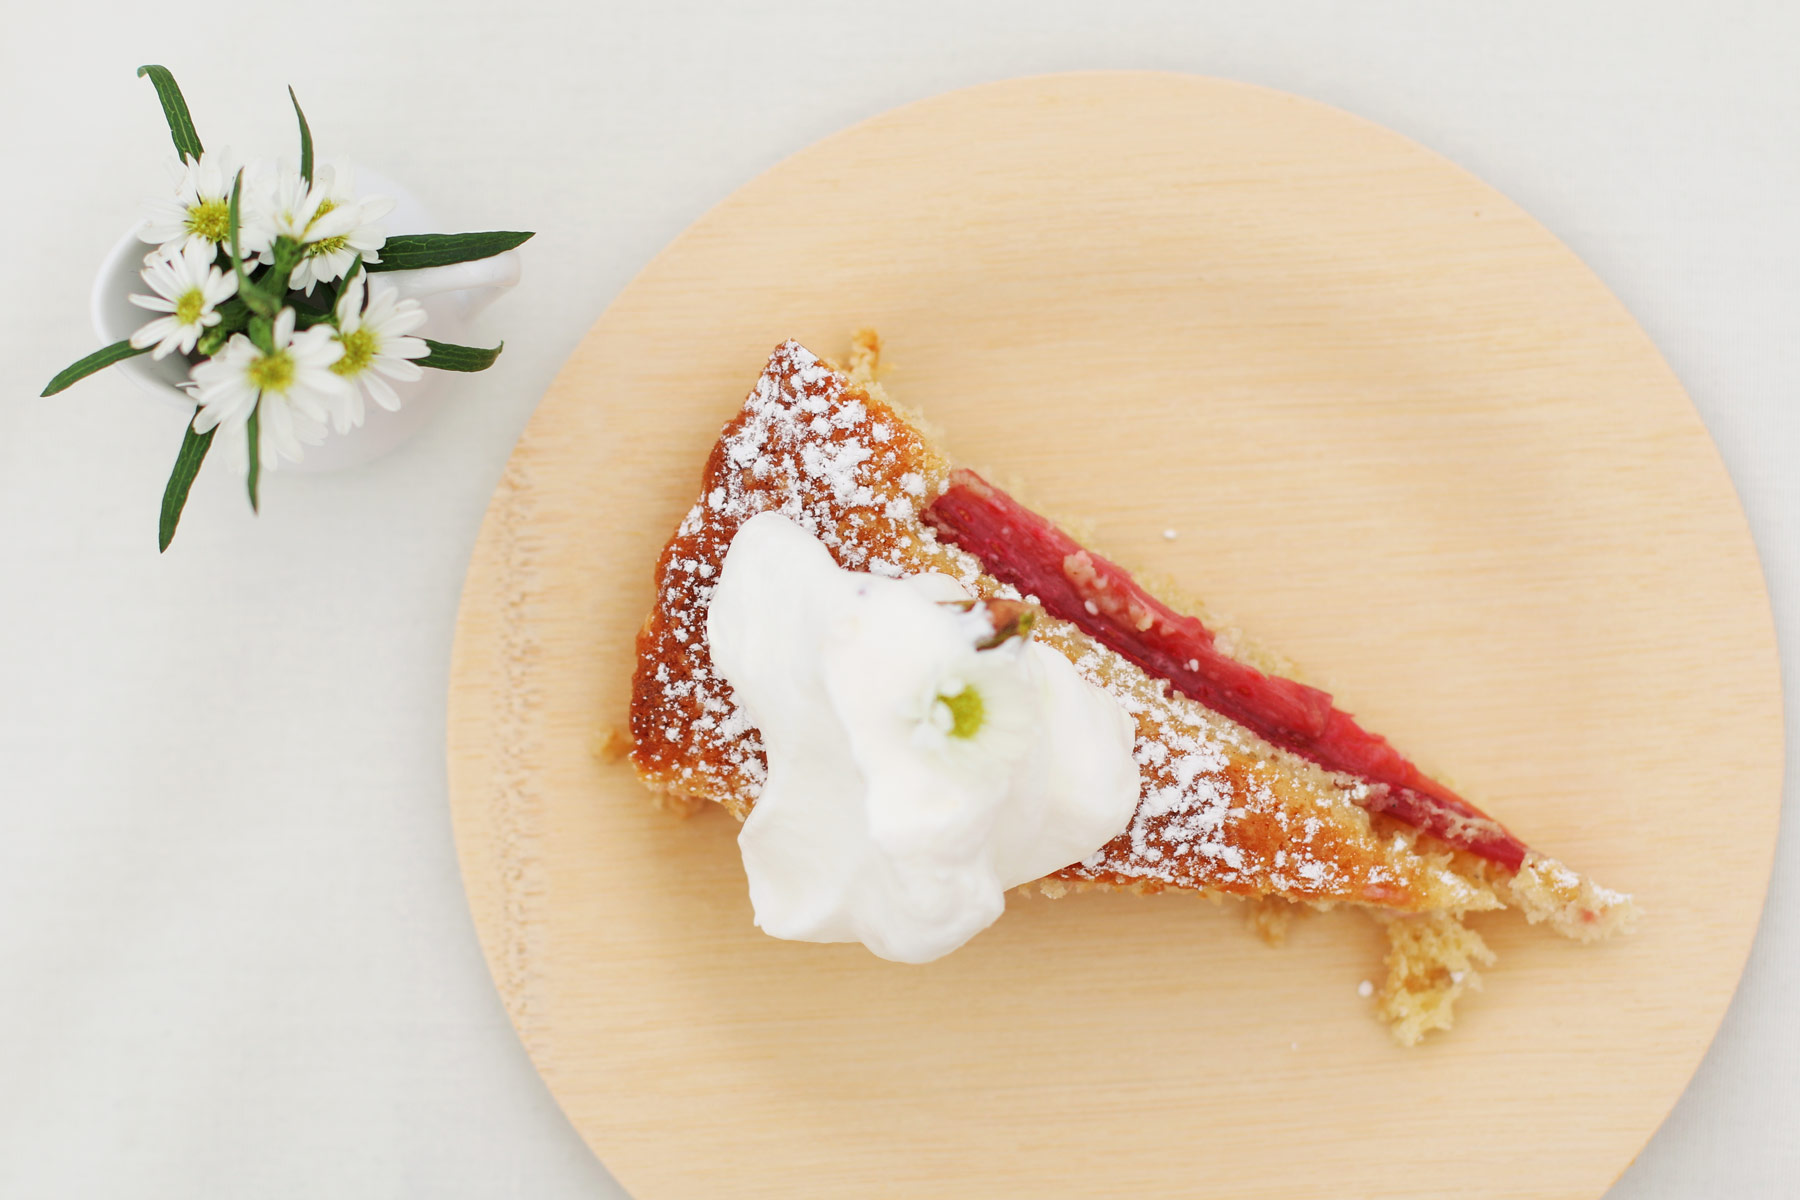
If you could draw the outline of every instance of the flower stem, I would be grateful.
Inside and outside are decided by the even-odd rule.
[[[303,256],[302,246],[291,239],[279,236],[274,245],[274,261],[268,271],[256,284],[267,295],[274,298],[278,309],[286,295],[291,275]]]
[[[250,316],[247,324],[246,331],[252,343],[265,355],[274,354],[271,318],[260,315]]]
[[[195,346],[198,354],[203,357],[210,357],[216,354],[233,333],[241,332],[246,327],[250,314],[249,309],[239,298],[234,296],[223,303],[215,310],[222,319],[202,335]]]

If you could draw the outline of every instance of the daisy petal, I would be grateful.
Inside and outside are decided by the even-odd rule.
[[[362,377],[362,381],[375,402],[388,411],[397,412],[401,407],[400,399],[392,386],[378,375],[366,372]]]

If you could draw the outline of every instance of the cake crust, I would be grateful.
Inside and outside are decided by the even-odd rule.
[[[1389,969],[1375,1009],[1403,1045],[1451,1025],[1456,999],[1475,987],[1494,956],[1462,919],[1468,913],[1509,906],[1575,940],[1591,941],[1627,928],[1636,915],[1631,900],[1532,850],[1516,866],[1466,852],[1395,818],[1369,783],[1292,753],[1170,687],[1076,626],[1047,613],[1037,618],[1031,635],[1065,655],[1085,679],[1109,693],[1137,725],[1134,746],[1142,787],[1129,828],[1085,859],[1027,886],[1052,896],[1099,887],[1151,892],[1174,888],[1253,901],[1265,937],[1286,926],[1276,910],[1349,904],[1370,911],[1387,928]],[[982,599],[1036,600],[984,573],[982,561],[939,535],[924,514],[952,485],[952,464],[932,443],[922,419],[889,400],[875,379],[880,342],[867,330],[854,339],[848,371],[788,340],[775,349],[739,412],[726,423],[704,467],[698,496],[655,564],[655,603],[638,634],[630,716],[630,760],[662,806],[679,814],[715,802],[743,820],[768,777],[761,737],[712,666],[705,633],[707,610],[725,555],[740,524],[759,512],[777,511],[820,540],[840,567],[894,577],[932,571],[949,575]]]
[[[705,615],[720,565],[739,524],[759,511],[778,511],[820,539],[841,567],[887,575],[942,571],[984,597],[1018,595],[984,574],[977,559],[939,539],[920,514],[948,485],[950,463],[872,381],[854,380],[791,341],[777,347],[740,412],[728,422],[706,463],[699,495],[656,565],[656,603],[640,632],[631,717],[634,764],[647,783],[669,795],[718,802],[741,818],[753,805],[767,773],[760,738],[712,667],[705,640]],[[1144,783],[1130,828],[1089,857],[1056,874],[1066,884],[1157,890],[1172,887],[1238,896],[1366,905],[1399,912],[1461,912],[1498,907],[1501,901],[1481,878],[1454,870],[1450,855],[1419,846],[1409,832],[1376,823],[1358,802],[1367,786],[1309,763],[1179,695],[1068,623],[1045,617],[1033,635],[1066,655],[1084,677],[1109,692],[1139,725],[1134,753]]]

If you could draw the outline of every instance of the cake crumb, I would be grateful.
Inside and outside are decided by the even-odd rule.
[[[1360,997],[1367,999],[1373,996],[1375,989],[1373,982],[1367,979],[1363,979],[1358,985],[1357,990]]]
[[[1172,528],[1167,528],[1162,531],[1163,539],[1171,541],[1175,540],[1178,536],[1178,531]]]
[[[1389,1023],[1394,1039],[1403,1045],[1414,1045],[1430,1030],[1451,1028],[1456,1001],[1469,990],[1482,986],[1477,968],[1492,965],[1495,957],[1482,938],[1451,914],[1429,913],[1386,919],[1389,942],[1387,981],[1382,989],[1378,1011]]]
[[[852,334],[848,365],[850,379],[856,383],[867,383],[877,378],[881,367],[881,339],[873,328],[860,328]]]
[[[655,789],[652,793],[652,799],[655,806],[662,811],[678,818],[685,819],[694,815],[709,804],[708,798],[690,793],[667,789]]]
[[[1269,946],[1278,947],[1284,944],[1290,927],[1295,917],[1303,911],[1290,902],[1272,897],[1250,901],[1245,908],[1246,924]]]
[[[607,765],[615,765],[625,761],[633,745],[631,735],[620,727],[612,726],[595,733],[590,744],[590,752],[596,760]]]

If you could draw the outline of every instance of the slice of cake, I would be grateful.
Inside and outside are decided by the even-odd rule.
[[[957,469],[932,445],[919,420],[888,400],[873,379],[878,343],[862,333],[847,370],[832,366],[791,340],[776,348],[739,414],[726,425],[704,468],[701,491],[656,565],[656,603],[639,634],[631,713],[632,760],[644,781],[676,808],[716,801],[743,820],[769,778],[763,740],[711,659],[707,613],[733,538],[752,515],[777,512],[823,544],[839,567],[880,577],[948,576],[977,598],[1029,602],[1038,614],[1029,636],[1065,656],[1084,680],[1107,693],[1130,718],[1141,787],[1135,813],[1119,835],[1036,884],[1050,896],[1090,887],[1175,888],[1253,900],[1362,907],[1387,923],[1391,951],[1379,1008],[1403,1043],[1450,1024],[1453,1004],[1493,957],[1462,916],[1509,906],[1578,940],[1605,936],[1629,922],[1631,903],[1537,852],[1335,708],[1327,694],[1259,668],[1250,655],[1149,593],[1123,571],[971,473]]]

